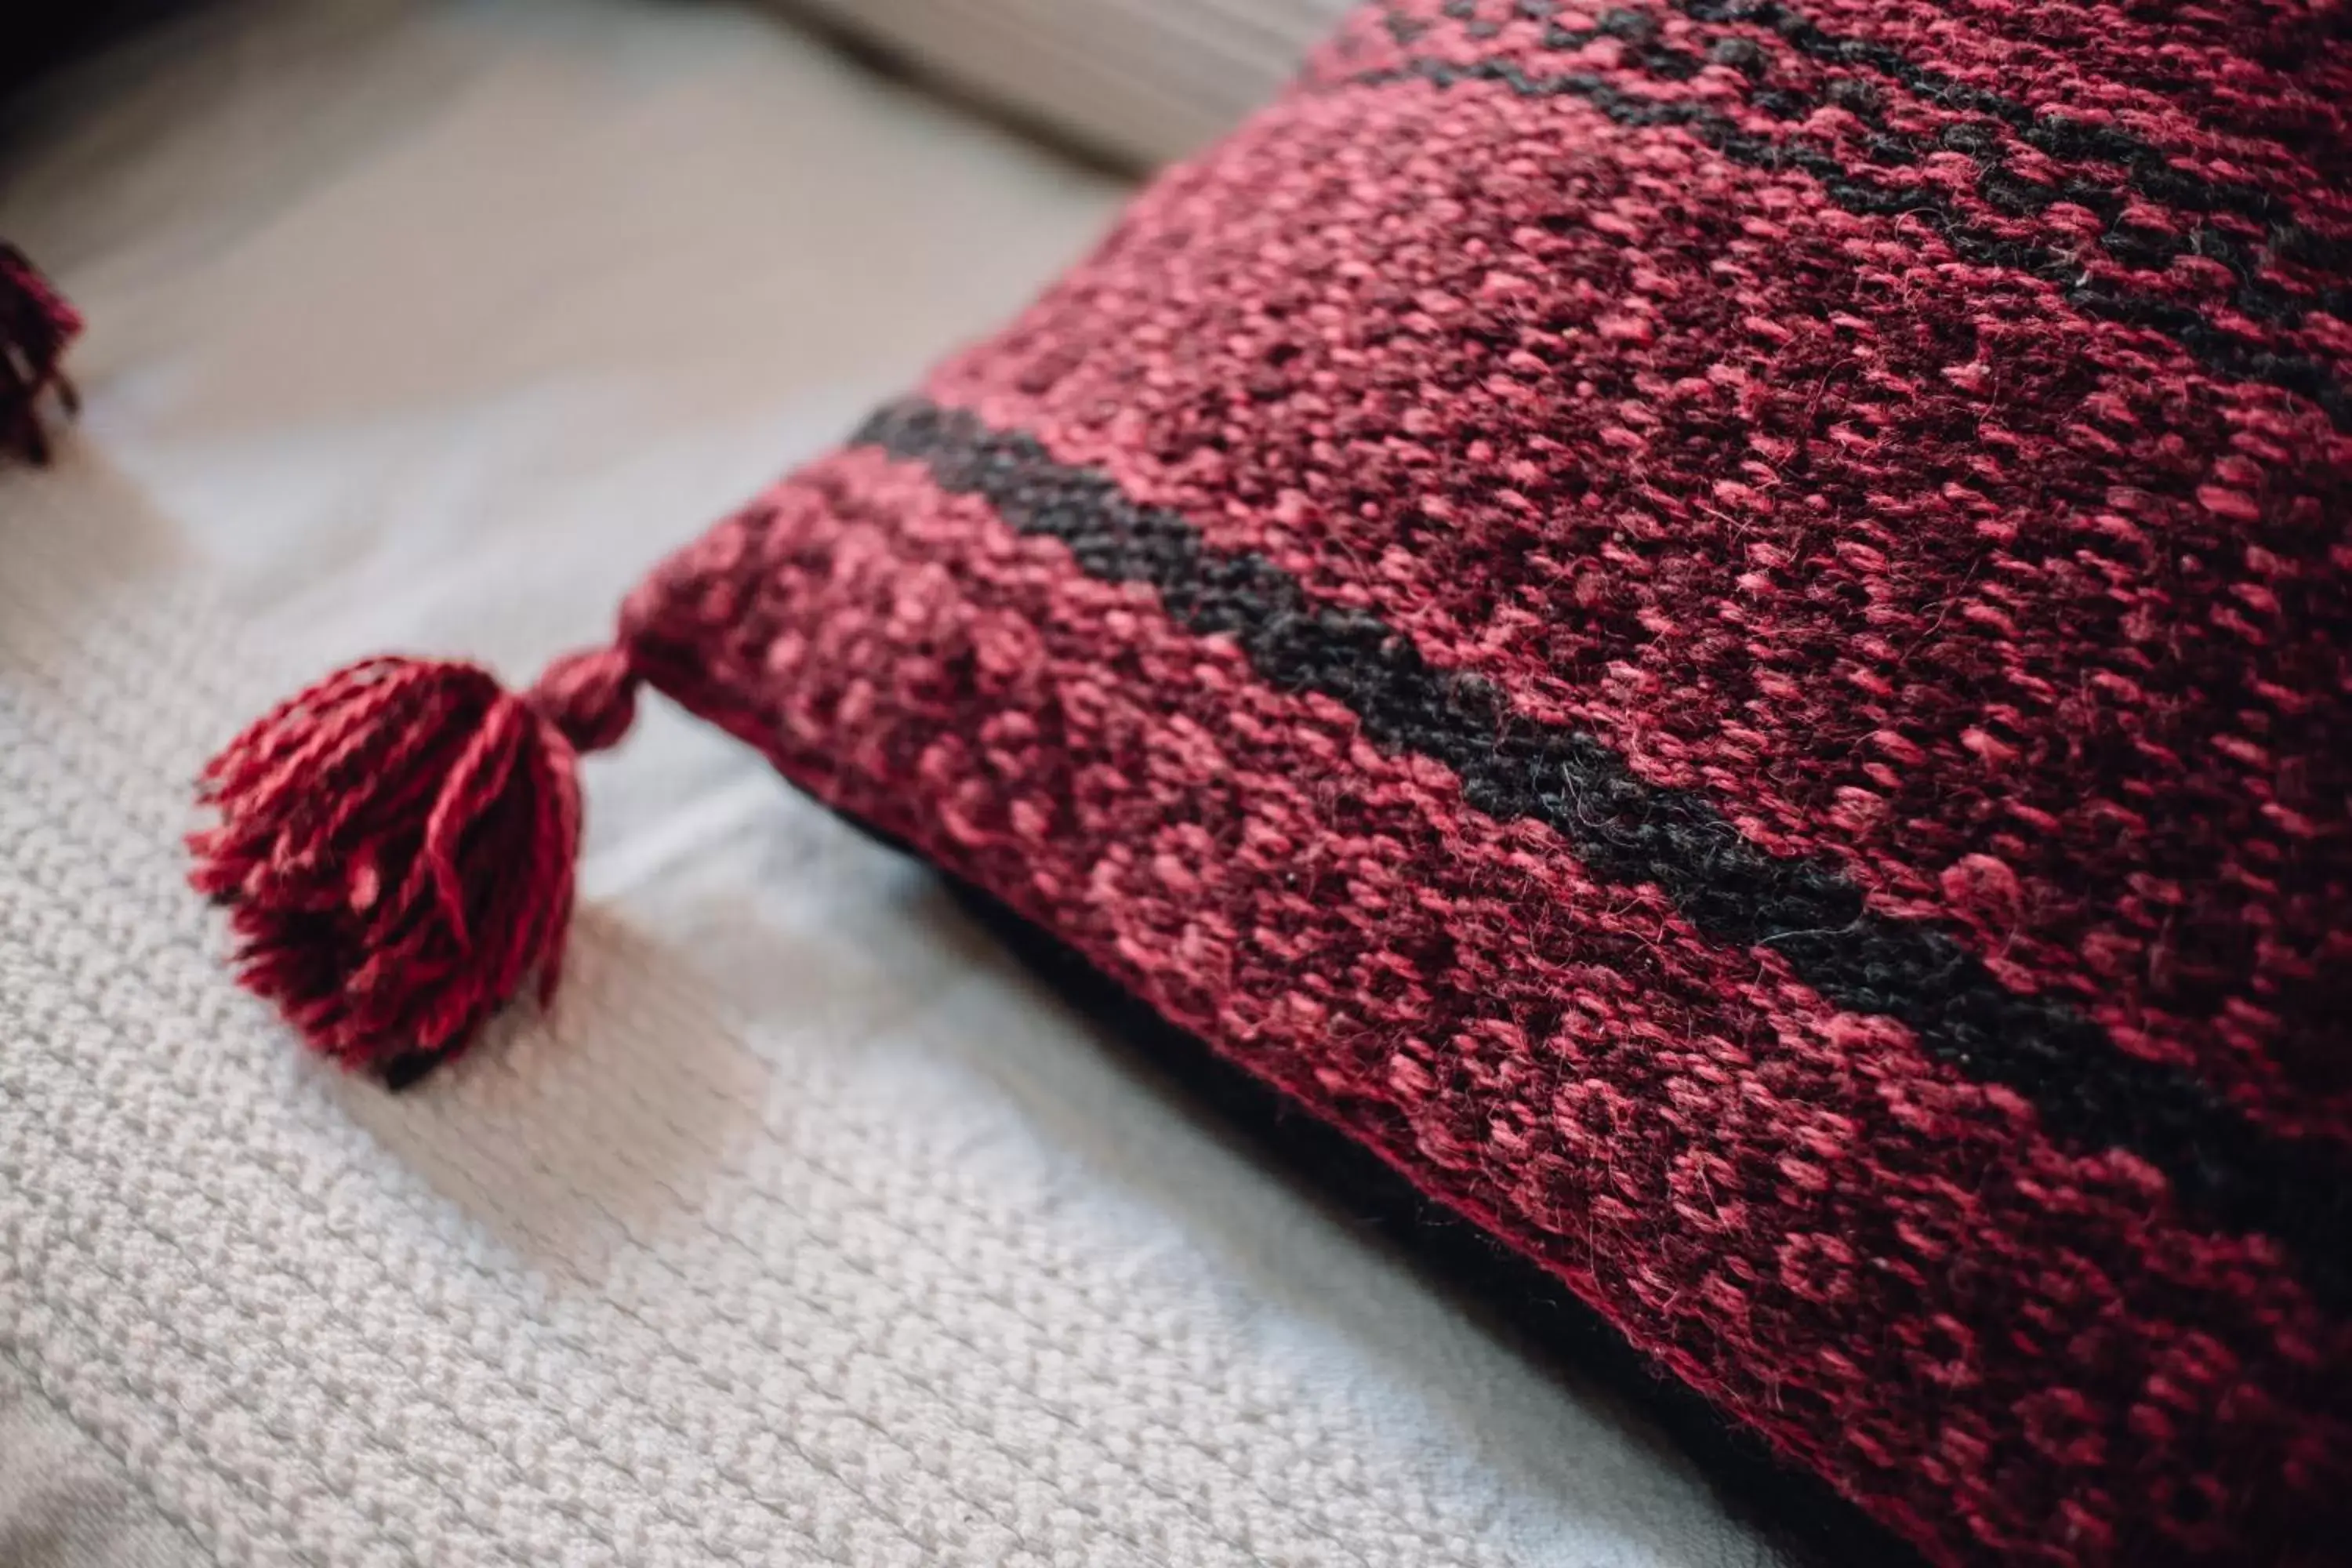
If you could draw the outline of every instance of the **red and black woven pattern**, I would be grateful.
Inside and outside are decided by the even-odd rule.
[[[1941,1563],[2340,1563],[2352,1521],[2352,12],[2222,0],[2194,9],[1888,0],[1680,0],[1615,10],[1525,0],[1369,10],[1279,107],[1144,195],[1103,247],[1013,326],[676,559],[630,606],[629,657],[666,690],[766,750],[792,777],[1009,903],[1241,1068],[1289,1094],[1562,1281],[1656,1362]]]

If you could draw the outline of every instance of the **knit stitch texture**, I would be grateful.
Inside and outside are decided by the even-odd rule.
[[[623,641],[635,668],[835,806],[921,848],[1545,1268],[1670,1372],[1943,1563],[2325,1563],[2352,1533],[2352,53],[2336,13],[1712,0],[1627,8],[1454,0],[1366,9],[1276,109],[1145,195],[1100,249],[1010,327],[680,554],[629,604]]]

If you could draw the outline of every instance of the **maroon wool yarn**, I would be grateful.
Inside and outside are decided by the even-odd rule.
[[[527,698],[509,696],[488,672],[466,662],[379,657],[346,667],[279,705],[228,744],[199,778],[199,796],[218,822],[190,836],[193,886],[228,910],[240,983],[277,1005],[314,1049],[344,1064],[409,1075],[453,1049],[534,975],[545,997],[556,986],[572,901],[581,815],[574,756],[617,742],[628,726],[634,698],[622,657],[608,650],[560,660]]]
[[[762,750],[793,782],[981,889],[1579,1296],[1653,1363],[1939,1564],[2338,1564],[2352,1536],[2352,46],[2341,7],[2216,0],[2199,7],[1914,0],[1414,0],[1360,12],[1279,104],[1143,194],[1100,247],[1010,326],[672,559],[632,598],[597,679],[604,713],[640,679]],[[433,833],[315,799],[324,784],[233,765],[220,803],[284,826],[230,836],[225,885],[291,887],[270,940],[321,945],[278,989],[310,1029],[433,1022],[404,1046],[451,1049],[530,952],[461,868],[462,932],[377,919],[320,857],[372,846],[374,885],[446,911]],[[389,775],[459,764],[493,721],[521,734],[501,790],[465,795],[483,857],[569,839],[568,753],[477,686],[446,676]],[[399,952],[445,1000],[320,1016],[326,978]],[[536,937],[570,894],[546,858],[520,902]],[[367,798],[411,811],[447,796],[395,781]]]
[[[36,463],[46,463],[51,452],[41,417],[43,399],[53,396],[68,415],[78,407],[77,393],[61,367],[65,351],[84,327],[79,314],[17,247],[0,240],[0,450],[12,451]]]

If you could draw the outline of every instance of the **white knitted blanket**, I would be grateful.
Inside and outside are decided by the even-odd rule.
[[[663,550],[1018,300],[1105,219],[1118,192],[838,66],[756,12],[622,5],[363,5],[239,7],[76,86],[0,187],[0,228],[50,264],[90,313],[85,424],[51,471],[0,475],[0,1563],[1146,1563],[1735,1565],[1769,1553],[1629,1418],[1528,1361],[1205,1122],[1021,977],[915,868],[837,826],[735,746],[655,705],[624,751],[587,766],[591,831],[571,973],[551,1015],[522,1009],[461,1066],[398,1098],[318,1066],[221,972],[214,921],[180,882],[191,771],[254,707],[337,659],[383,647],[473,652],[520,677],[562,646],[594,639],[625,584]]]

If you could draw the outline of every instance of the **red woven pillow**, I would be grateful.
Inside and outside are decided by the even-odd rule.
[[[247,974],[325,1048],[353,1061],[428,1061],[559,949],[577,813],[570,754],[615,739],[639,679],[763,750],[793,781],[980,888],[1566,1287],[1649,1358],[1940,1563],[2341,1563],[2352,1519],[2352,55],[2338,15],[2222,0],[2199,9],[1701,0],[1654,10],[1454,0],[1365,12],[1276,109],[1144,195],[1106,244],[1019,321],[676,557],[630,599],[615,648],[570,660],[519,700],[468,666],[386,660],[345,672],[258,725],[215,764],[199,883],[234,906]]]

